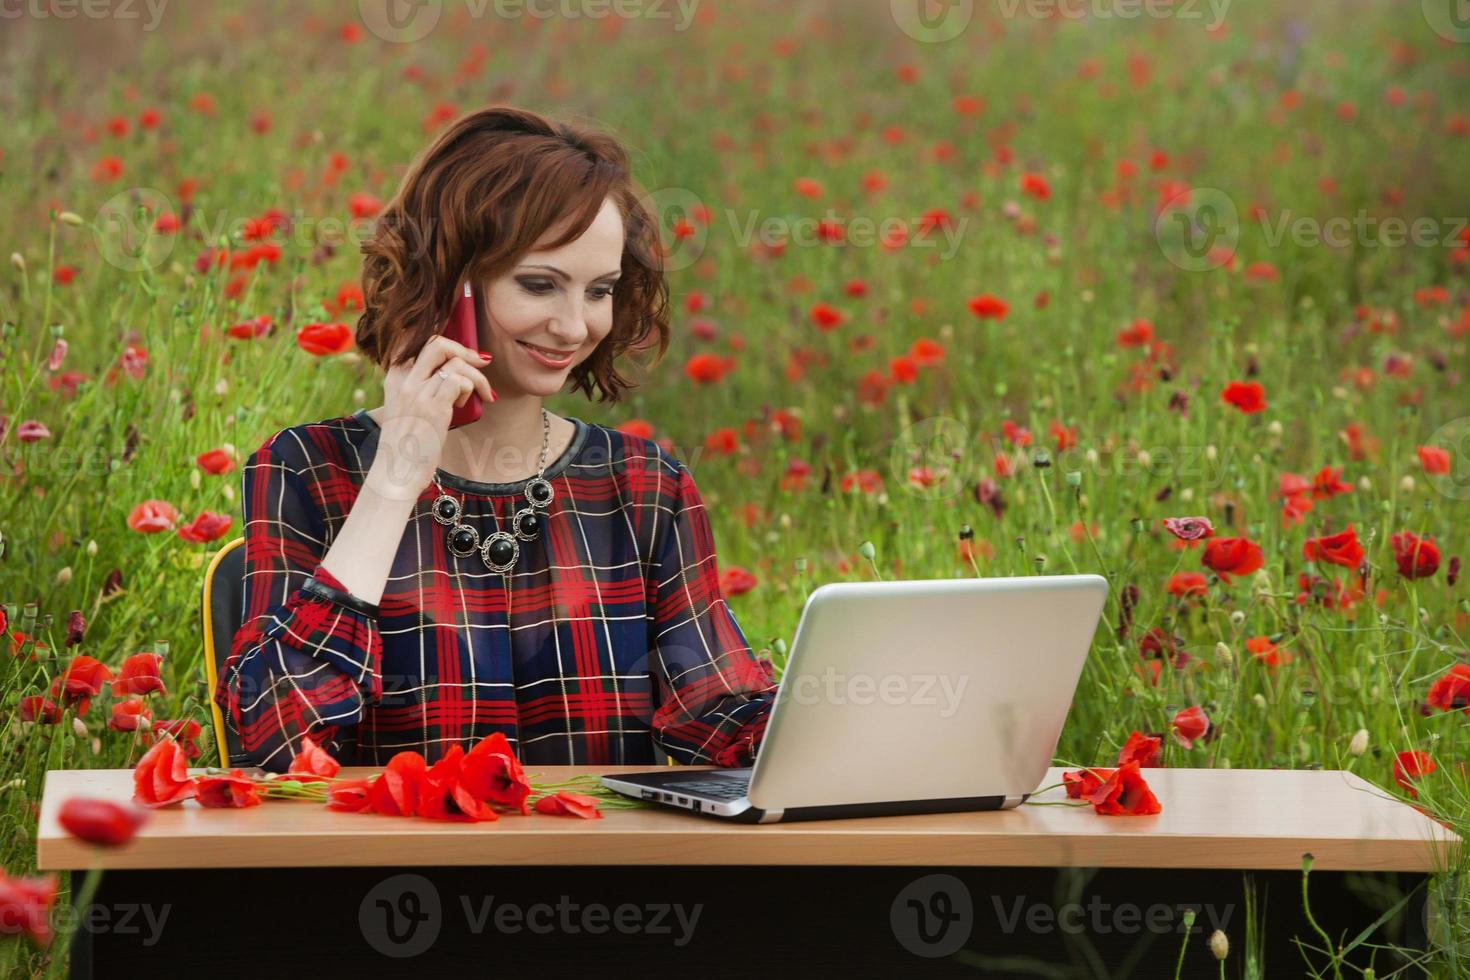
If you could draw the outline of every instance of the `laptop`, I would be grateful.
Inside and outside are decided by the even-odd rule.
[[[752,767],[703,769],[669,766],[653,771],[602,775],[602,785],[626,795],[719,818],[754,823],[918,813],[994,810],[1016,807],[1038,788],[1051,762],[1107,597],[1107,579],[1094,573],[1065,575],[829,583],[814,589],[804,607],[762,742]]]

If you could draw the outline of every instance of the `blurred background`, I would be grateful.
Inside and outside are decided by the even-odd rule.
[[[1460,573],[1470,489],[1470,407],[1465,379],[1470,321],[1470,12],[1460,0],[1077,0],[742,2],[708,0],[185,3],[137,0],[10,0],[0,5],[0,253],[0,584],[5,818],[18,829],[0,856],[13,875],[34,866],[34,805],[46,767],[131,765],[160,724],[193,740],[203,766],[213,751],[197,604],[204,564],[241,530],[238,463],[280,428],[381,404],[381,374],[353,350],[362,242],[411,158],[451,119],[486,104],[507,103],[607,128],[631,147],[636,175],[661,219],[675,310],[672,347],[626,404],[601,406],[564,393],[549,409],[655,437],[690,465],[712,510],[725,592],[751,644],[781,669],[806,593],[826,580],[1100,572],[1111,579],[1111,599],[1058,754],[1068,764],[1110,764],[1132,731],[1169,736],[1180,711],[1199,706],[1210,720],[1203,739],[1163,738],[1164,765],[1347,768],[1466,830],[1470,605]],[[137,651],[160,653],[166,691],[146,696],[141,726],[121,728],[111,693],[81,703],[54,684],[77,655],[111,666]],[[1435,970],[1465,969],[1465,878],[1444,875],[1436,901]],[[1206,517],[1223,549],[1170,532],[1164,518]],[[19,969],[44,969],[44,949],[11,945]]]

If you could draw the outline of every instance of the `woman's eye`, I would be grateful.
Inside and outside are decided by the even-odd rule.
[[[592,290],[592,295],[595,300],[601,300],[605,299],[613,293],[613,287],[604,287],[598,289]]]
[[[551,291],[552,285],[546,281],[540,280],[521,280],[522,287],[532,294],[539,295],[543,295]]]

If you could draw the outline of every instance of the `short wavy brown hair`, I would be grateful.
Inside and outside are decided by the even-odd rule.
[[[480,283],[502,276],[553,227],[570,216],[568,230],[544,247],[556,248],[578,238],[590,225],[607,197],[616,201],[625,229],[621,273],[613,291],[613,326],[607,338],[569,374],[574,389],[616,404],[633,384],[618,373],[614,361],[627,350],[641,352],[657,346],[656,364],[669,345],[669,294],[657,221],[642,202],[643,191],[630,175],[626,150],[610,135],[508,106],[491,106],[469,113],[453,123],[412,163],[397,192],[379,216],[370,239],[362,243],[364,308],[354,334],[359,350],[384,369],[412,360],[445,322],[465,278]]]

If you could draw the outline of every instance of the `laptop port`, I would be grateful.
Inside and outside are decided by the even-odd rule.
[[[677,798],[678,803],[682,805],[687,805],[689,801],[686,797],[681,796]]]
[[[659,794],[656,790],[644,789],[641,792],[641,799],[657,799]]]

